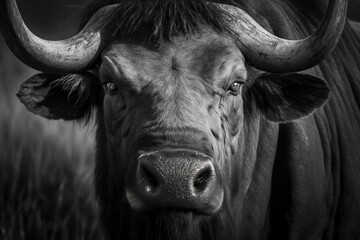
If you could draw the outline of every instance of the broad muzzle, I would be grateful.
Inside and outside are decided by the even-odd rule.
[[[224,192],[221,183],[219,171],[216,170],[212,158],[204,154],[194,151],[174,149],[169,149],[144,154],[139,157],[135,176],[129,176],[128,181],[126,194],[129,202],[132,208],[137,211],[144,212],[167,208],[176,210],[191,211],[204,214],[210,214],[214,213],[220,209],[222,205]]]

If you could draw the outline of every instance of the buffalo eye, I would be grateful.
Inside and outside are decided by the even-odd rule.
[[[111,94],[109,95],[115,94],[118,90],[118,89],[115,83],[111,82],[107,82],[103,84],[105,92]]]
[[[228,91],[234,94],[237,94],[240,90],[243,83],[244,82],[237,81],[233,83],[232,84],[229,89]]]

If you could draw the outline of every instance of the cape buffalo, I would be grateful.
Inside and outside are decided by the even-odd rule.
[[[90,20],[75,37],[59,41],[48,41],[35,36],[24,24],[15,0],[2,0],[0,4],[0,27],[5,40],[16,56],[26,64],[42,72],[27,80],[21,87],[18,96],[29,111],[49,119],[86,120],[95,112],[97,125],[96,188],[102,210],[103,224],[110,239],[309,239],[356,239],[360,237],[360,36],[346,19],[347,0],[254,0],[206,2],[201,0],[118,0],[97,1],[89,10]]]

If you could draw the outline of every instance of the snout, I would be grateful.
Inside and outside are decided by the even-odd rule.
[[[171,149],[145,153],[139,157],[135,176],[129,176],[128,181],[126,194],[129,202],[132,208],[137,211],[144,212],[166,208],[190,211],[206,214],[210,214],[214,213],[220,209],[223,201],[223,190],[218,172],[209,156],[195,151]]]

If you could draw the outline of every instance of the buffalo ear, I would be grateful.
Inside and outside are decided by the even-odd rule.
[[[33,113],[49,119],[59,119],[70,120],[89,119],[92,108],[100,101],[101,91],[101,84],[95,76],[89,73],[76,74],[72,74],[64,76],[59,76],[42,73],[33,76],[22,84],[17,95],[20,100],[26,107],[29,111]]]
[[[269,120],[275,122],[288,122],[308,115],[315,111],[318,108],[324,105],[329,98],[330,92],[328,85],[325,81],[311,75],[295,73],[285,74],[272,74],[266,73],[257,78],[249,90],[250,96],[265,117]]]

